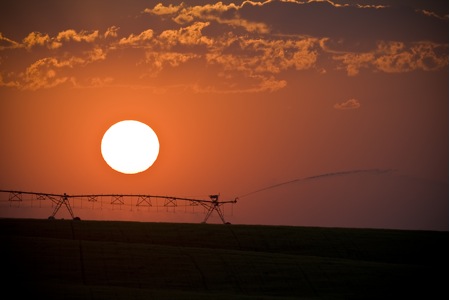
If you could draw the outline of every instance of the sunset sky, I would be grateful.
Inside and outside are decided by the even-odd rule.
[[[0,189],[69,194],[136,193],[201,198],[220,193],[220,199],[229,200],[269,186],[317,175],[350,171],[344,174],[297,181],[240,198],[228,218],[234,223],[448,230],[449,132],[448,1],[425,0],[253,1],[216,2],[198,1],[109,1],[105,0],[37,1],[2,1],[0,14]],[[160,153],[155,163],[147,171],[133,175],[116,172],[105,163],[100,151],[101,137],[112,124],[125,119],[137,120],[151,126],[160,140]],[[198,215],[132,214],[83,209],[76,212],[83,219],[134,219],[152,221],[197,222]],[[49,210],[32,212],[7,206],[8,194],[1,194],[0,216],[48,216]],[[390,170],[386,172],[349,172],[353,170]]]

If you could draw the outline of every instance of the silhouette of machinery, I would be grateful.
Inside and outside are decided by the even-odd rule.
[[[213,212],[217,212],[221,220],[225,224],[229,224],[225,219],[222,206],[226,204],[233,204],[237,202],[237,198],[233,200],[225,201],[219,201],[219,194],[209,195],[209,199],[198,199],[167,196],[161,196],[137,194],[91,194],[79,195],[57,194],[4,190],[0,190],[0,192],[9,193],[8,201],[24,201],[23,195],[29,195],[33,196],[38,200],[51,200],[55,205],[52,213],[47,219],[55,219],[55,216],[61,207],[65,206],[73,220],[80,220],[80,218],[74,215],[69,199],[79,198],[86,199],[91,202],[96,202],[99,197],[107,197],[111,198],[111,204],[124,204],[124,198],[137,198],[136,205],[139,206],[151,206],[151,199],[163,199],[164,201],[163,207],[173,207],[177,206],[177,201],[182,201],[186,202],[188,206],[203,206],[206,210],[206,214],[202,223],[206,223]]]

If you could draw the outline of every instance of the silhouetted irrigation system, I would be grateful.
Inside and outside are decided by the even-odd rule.
[[[81,220],[74,215],[71,204],[69,200],[79,199],[81,201],[87,201],[90,203],[103,203],[101,200],[105,198],[110,199],[109,204],[121,206],[125,204],[125,199],[129,199],[130,203],[134,202],[136,207],[174,208],[179,206],[190,207],[203,207],[206,213],[202,223],[206,223],[209,218],[215,210],[224,224],[230,224],[225,221],[223,206],[226,204],[236,204],[238,199],[245,197],[267,190],[294,183],[318,179],[322,179],[327,177],[347,175],[359,173],[370,173],[379,174],[391,172],[391,169],[365,169],[361,170],[355,170],[329,173],[296,179],[273,185],[256,190],[237,197],[233,200],[223,201],[219,201],[219,194],[209,195],[209,199],[199,199],[179,197],[141,194],[83,194],[79,195],[59,194],[32,192],[28,192],[12,190],[0,190],[0,193],[9,193],[8,200],[11,203],[20,203],[26,200],[32,200],[43,201],[49,200],[55,205],[52,213],[48,219],[53,219],[62,206],[66,207],[71,216],[75,220]]]
[[[79,199],[83,201],[87,200],[88,202],[95,203],[102,199],[106,198],[110,199],[109,205],[125,205],[125,199],[134,200],[136,207],[155,207],[174,208],[180,206],[189,206],[194,207],[199,206],[206,209],[206,214],[203,221],[205,224],[214,211],[218,214],[222,222],[226,224],[223,211],[222,206],[226,204],[233,204],[237,202],[237,199],[226,201],[219,201],[219,195],[209,195],[209,199],[198,199],[178,197],[140,194],[86,194],[80,195],[56,194],[33,192],[29,192],[9,190],[0,190],[0,192],[9,194],[8,201],[15,202],[21,202],[25,200],[36,200],[40,201],[49,200],[55,204],[53,211],[48,219],[53,219],[62,206],[66,207],[69,213],[74,220],[80,220],[80,218],[75,216],[73,212],[72,206],[69,200],[74,199]],[[178,203],[183,201],[184,205]],[[161,199],[163,202],[161,205]]]

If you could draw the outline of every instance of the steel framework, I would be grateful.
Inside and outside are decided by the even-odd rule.
[[[65,206],[73,220],[80,220],[80,218],[74,215],[69,199],[73,199],[77,198],[82,199],[86,199],[90,202],[96,202],[101,197],[109,197],[111,200],[111,204],[124,204],[124,198],[136,198],[136,206],[152,206],[152,199],[163,199],[164,201],[163,207],[174,207],[178,206],[178,201],[182,201],[186,202],[188,206],[203,206],[207,211],[202,223],[206,223],[209,218],[214,211],[216,212],[224,224],[229,224],[225,219],[222,206],[226,204],[233,204],[237,202],[237,198],[233,200],[223,201],[219,201],[219,194],[209,195],[209,199],[198,199],[179,197],[141,194],[87,194],[75,195],[46,193],[6,190],[0,190],[3,193],[9,193],[8,201],[24,201],[23,195],[32,195],[38,200],[51,200],[55,205],[52,213],[49,217],[49,219],[53,219],[62,206]]]

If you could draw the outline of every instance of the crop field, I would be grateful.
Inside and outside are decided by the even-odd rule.
[[[126,222],[120,221],[89,221],[26,219],[0,219],[3,266],[2,292],[15,298],[56,299],[295,299],[448,299],[449,285],[449,249],[448,232],[369,229],[239,225]]]

